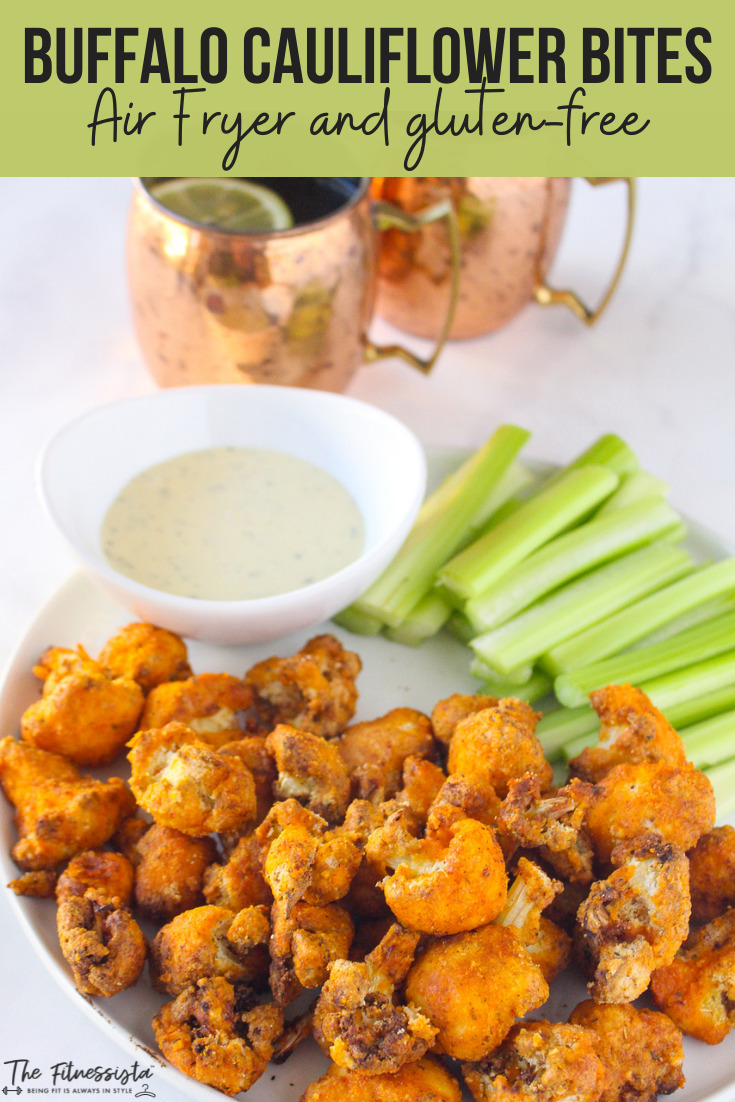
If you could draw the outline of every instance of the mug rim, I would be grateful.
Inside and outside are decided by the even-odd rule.
[[[339,217],[355,208],[364,198],[369,191],[373,177],[358,177],[359,183],[353,195],[335,211],[318,219],[288,228],[252,232],[235,230],[207,225],[173,212],[153,196],[150,190],[150,182],[180,177],[138,177],[132,179],[137,192],[154,208],[168,219],[205,234],[227,238],[239,238],[247,240],[264,240],[276,237],[281,238],[297,237],[325,227]]]

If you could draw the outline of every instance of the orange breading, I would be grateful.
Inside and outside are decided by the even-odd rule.
[[[284,724],[278,724],[266,740],[266,748],[273,755],[278,773],[274,789],[275,796],[282,801],[294,797],[316,814],[333,823],[342,822],[350,799],[350,782],[347,767],[334,742]]]
[[[497,697],[479,694],[473,695],[456,693],[436,704],[431,714],[432,727],[436,738],[445,745],[449,744],[459,722],[476,712],[496,706],[499,702]]]
[[[500,834],[524,849],[538,849],[540,857],[550,863],[556,872],[566,880],[589,883],[594,879],[592,847],[583,828],[585,814],[594,794],[594,787],[575,778],[561,788],[552,789],[542,795],[540,779],[537,775],[530,773],[509,782],[507,795],[498,811],[497,822]]]
[[[134,800],[125,783],[116,777],[104,782],[82,775],[72,763],[62,756],[36,748],[8,736],[0,741],[0,783],[7,798],[16,808],[15,821],[20,838],[11,851],[14,860],[25,871],[51,869],[81,851],[102,846],[134,809]]]
[[[458,772],[491,785],[502,799],[506,797],[509,781],[530,772],[538,776],[543,790],[551,784],[553,774],[551,767],[544,757],[543,748],[534,733],[538,715],[526,703],[512,699],[502,699],[493,706],[471,714],[457,724],[449,748],[447,767],[450,774]]]
[[[246,907],[257,905],[270,905],[273,900],[272,893],[263,875],[263,847],[259,838],[254,834],[248,834],[240,839],[225,864],[212,864],[205,871],[203,885],[203,894],[207,903],[227,907],[231,910],[238,911]]]
[[[145,694],[160,683],[182,680],[191,676],[192,671],[189,664],[186,644],[179,636],[167,630],[148,623],[136,621],[127,625],[106,642],[96,659],[110,678],[122,677],[137,682]]]
[[[111,679],[101,670],[88,669],[84,663],[82,668],[60,677],[53,675],[46,678],[42,699],[27,707],[21,719],[21,736],[29,745],[63,755],[80,766],[98,766],[109,763],[120,753],[137,726],[144,702],[143,692],[135,682],[124,678]]]
[[[300,1102],[410,1102],[461,1102],[461,1087],[439,1061],[427,1055],[415,1062],[404,1065],[394,1073],[371,1075],[331,1065],[327,1073],[309,1086],[301,1097]]]
[[[181,913],[159,931],[151,944],[150,955],[151,979],[156,988],[175,996],[200,979],[219,975],[233,984],[261,982],[267,974],[270,924],[266,907],[252,907],[237,914],[225,908],[205,905]]]
[[[73,857],[58,879],[56,897],[59,903],[71,896],[83,896],[88,889],[93,888],[98,896],[110,899],[117,898],[121,906],[129,905],[133,897],[134,869],[130,861],[121,854],[106,851],[88,850]]]
[[[273,1002],[255,1006],[250,1009],[240,1009],[236,989],[221,977],[210,977],[198,981],[158,1011],[153,1020],[154,1034],[163,1054],[176,1068],[191,1078],[216,1088],[230,1096],[249,1089],[262,1076],[273,1053],[273,1045],[283,1027],[283,1014]]]
[[[378,800],[389,799],[395,796],[401,786],[403,765],[408,757],[433,758],[437,749],[430,722],[426,714],[411,708],[396,708],[379,718],[354,724],[348,727],[337,743],[337,748],[355,782],[359,795],[371,796],[374,792]]]
[[[705,923],[735,906],[735,828],[727,825],[716,828],[702,836],[694,849],[689,852],[690,878],[690,888],[692,903],[692,922]]]
[[[55,898],[57,875],[53,870],[37,870],[24,873],[8,882],[8,888],[17,895],[38,898]]]
[[[657,1005],[686,1033],[708,1044],[719,1044],[735,1026],[735,909],[730,909],[707,924],[695,929],[672,962],[654,972],[651,981],[651,990]]]
[[[580,1102],[598,1102],[607,1083],[607,1072],[595,1049],[595,1035],[589,1030],[579,1026],[540,1020],[515,1026],[499,1049],[479,1064],[464,1064],[462,1070],[466,1083],[476,1102],[559,1102],[570,1099]]]
[[[225,744],[218,749],[224,756],[233,755],[239,757],[245,764],[253,775],[256,797],[256,809],[253,821],[255,825],[260,824],[270,809],[274,801],[273,789],[277,776],[276,766],[272,754],[267,750],[265,738],[253,734]]]
[[[589,986],[590,993],[597,1002],[612,1003],[630,1002],[642,994],[648,986],[653,970],[671,962],[687,934],[690,910],[688,862],[682,850],[653,833],[639,835],[634,841],[620,845],[613,851],[612,860],[617,869],[605,880],[594,883],[578,914],[578,933],[580,949],[592,976]]]
[[[183,680],[165,682],[153,688],[147,697],[139,725],[141,730],[163,727],[172,722],[184,723],[197,733],[201,740],[217,748],[249,734],[264,736],[272,727],[268,709],[263,707],[254,690],[237,677],[226,673],[202,673]]]
[[[600,781],[611,769],[620,764],[633,764],[645,761],[662,761],[671,766],[683,766],[687,760],[683,742],[666,718],[639,689],[624,684],[611,685],[591,693],[590,700],[601,721],[598,744],[586,748],[569,763],[570,773],[592,782]]]
[[[51,646],[44,652],[33,669],[33,673],[44,682],[44,690],[48,681],[50,685],[73,673],[87,672],[94,673],[102,672],[98,662],[91,658],[81,645],[74,649]]]
[[[272,936],[270,942],[270,988],[278,1005],[286,1005],[294,1000],[306,989],[321,987],[327,980],[330,968],[334,961],[347,958],[354,933],[354,927],[348,912],[336,903],[316,906],[298,901],[288,914],[276,903],[272,910]]]
[[[187,725],[173,722],[162,728],[139,731],[130,742],[131,787],[138,802],[158,823],[197,837],[214,832],[238,829],[253,818],[255,810],[255,790],[252,774],[238,757],[221,755],[204,741]]]
[[[558,925],[542,914],[539,918],[539,927],[537,935],[533,942],[525,944],[526,950],[531,959],[540,969],[546,981],[549,986],[570,963],[572,955],[572,937]]]
[[[358,694],[355,682],[362,665],[358,655],[344,649],[338,639],[330,634],[323,634],[308,641],[296,654],[283,659],[275,657],[259,662],[245,674],[244,681],[271,710],[274,723],[279,722],[328,738],[336,736],[344,730],[355,712]]]
[[[416,1007],[438,1030],[434,1049],[458,1059],[480,1061],[500,1044],[518,1017],[542,1005],[548,997],[549,989],[540,969],[532,962],[515,928],[490,924],[471,931],[432,941],[410,970],[406,984],[406,998],[409,1004]]]
[[[168,922],[177,915],[205,902],[202,891],[205,871],[216,859],[216,845],[210,837],[195,838],[167,826],[154,823],[136,844],[135,904],[147,918],[157,922]]]
[[[608,1072],[608,1082],[599,1102],[656,1102],[657,1094],[669,1094],[684,1085],[682,1066],[684,1058],[681,1032],[665,1014],[646,1009],[638,1009],[629,1004],[601,1005],[587,999],[575,1008],[569,1018],[570,1023],[590,1029],[596,1034],[595,1047]]]
[[[696,845],[701,835],[712,829],[715,819],[715,802],[711,784],[708,778],[687,762],[684,766],[675,766],[660,761],[617,765],[601,780],[586,816],[585,827],[593,845],[597,858],[602,862],[608,862],[613,849],[619,843],[631,840],[652,828],[667,841],[687,852]]]
[[[142,932],[130,913],[118,900],[90,887],[83,895],[69,894],[61,898],[57,912],[57,926],[62,954],[70,965],[75,985],[82,994],[109,997],[135,984],[144,966],[146,957],[146,944]]]

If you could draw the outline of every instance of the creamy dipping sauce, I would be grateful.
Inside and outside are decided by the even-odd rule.
[[[101,545],[109,564],[122,574],[150,587],[177,595],[212,600],[237,600],[271,596],[306,586],[337,572],[359,557],[364,547],[364,523],[359,508],[345,487],[328,472],[303,460],[278,452],[255,448],[216,447],[183,454],[145,470],[126,485],[109,508],[101,528]]]

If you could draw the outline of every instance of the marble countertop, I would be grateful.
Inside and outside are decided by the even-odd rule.
[[[395,360],[361,368],[348,392],[399,416],[428,443],[468,446],[480,443],[498,423],[511,420],[533,430],[528,454],[557,462],[571,458],[604,431],[618,431],[635,449],[646,467],[670,483],[673,503],[735,545],[735,185],[731,178],[641,179],[638,218],[628,269],[605,317],[589,330],[566,311],[530,306],[504,329],[489,337],[450,345],[428,379]],[[99,403],[155,389],[136,347],[128,311],[124,265],[124,232],[132,184],[125,178],[0,179],[0,371],[0,515],[5,519],[0,544],[0,660],[4,663],[32,618],[75,567],[72,559],[41,510],[33,483],[36,458],[46,439],[72,417]],[[26,1058],[45,1069],[57,1061],[115,1066],[131,1061],[50,982],[0,893],[0,924],[3,935],[0,1086],[10,1083],[8,1060]],[[622,197],[616,188],[592,190],[577,181],[569,223],[553,271],[556,281],[573,284],[593,300],[615,258],[622,227]],[[377,321],[374,335],[382,341],[399,335]],[[158,1097],[182,1097],[165,1085]]]

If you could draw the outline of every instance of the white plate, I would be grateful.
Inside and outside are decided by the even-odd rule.
[[[436,701],[453,692],[474,691],[477,684],[468,676],[468,650],[450,637],[441,636],[418,649],[404,647],[381,638],[356,637],[330,624],[268,644],[230,649],[192,641],[188,647],[194,671],[224,671],[239,675],[260,659],[271,654],[289,655],[320,630],[333,631],[347,647],[360,653],[364,667],[359,679],[358,719],[374,718],[399,705],[430,711]],[[53,902],[9,896],[11,905],[31,944],[52,977],[98,1027],[136,1059],[149,1065],[156,1059],[155,1074],[191,1098],[212,1102],[223,1095],[180,1074],[158,1057],[150,1020],[163,999],[149,987],[145,973],[136,987],[108,1000],[85,999],[77,993],[58,945]],[[37,616],[11,661],[0,689],[0,731],[17,733],[20,714],[39,696],[39,683],[30,670],[48,645],[73,646],[80,642],[95,655],[107,638],[129,621],[129,615],[96,588],[83,574],[73,576]],[[735,1096],[735,1032],[715,1049],[689,1039],[685,1040],[686,1086],[674,1096],[681,1102],[722,1102]],[[281,1067],[272,1066],[247,1095],[254,1102],[296,1102],[308,1084],[322,1074],[328,1063],[312,1042],[304,1045]],[[586,993],[583,986],[570,972],[555,982],[548,1005],[534,1014],[563,1020]],[[0,863],[6,882],[19,873],[8,854],[17,837],[9,805],[3,799],[0,803]],[[717,538],[694,526],[689,546],[700,557],[723,558],[729,551]],[[435,471],[448,472],[462,454],[458,451],[435,455]],[[38,1017],[39,1032],[54,1025]]]

